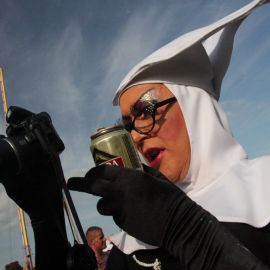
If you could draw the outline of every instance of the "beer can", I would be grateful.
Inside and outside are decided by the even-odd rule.
[[[110,127],[97,129],[99,130],[91,136],[91,143],[90,148],[94,161],[97,166],[104,164],[110,165],[119,166],[130,168],[141,169],[142,165],[136,149],[133,143],[132,138],[129,132],[125,130],[122,126],[112,126]]]

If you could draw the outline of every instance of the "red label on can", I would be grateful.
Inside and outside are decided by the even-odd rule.
[[[99,165],[103,164],[115,166],[125,167],[124,162],[124,161],[121,157],[118,157],[111,159],[104,162]]]

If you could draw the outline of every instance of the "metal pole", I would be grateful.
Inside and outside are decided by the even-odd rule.
[[[23,244],[25,252],[26,258],[27,262],[28,260],[28,265],[29,265],[31,270],[33,269],[33,265],[30,246],[28,239],[28,236],[26,227],[25,216],[23,210],[20,208],[18,208],[18,213],[20,224],[22,239]]]
[[[4,115],[5,117],[8,109],[7,106],[7,102],[6,98],[5,89],[3,77],[3,72],[1,66],[0,68],[0,77],[1,93],[2,97],[3,109]]]

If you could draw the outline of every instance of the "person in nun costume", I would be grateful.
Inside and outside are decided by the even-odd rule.
[[[225,114],[218,103],[222,81],[230,61],[234,36],[241,22],[256,8],[269,1],[255,0],[243,8],[212,24],[184,35],[158,50],[142,61],[129,72],[118,88],[113,103],[120,106],[124,127],[130,131],[135,144],[146,163],[143,170],[137,170],[111,166],[99,166],[91,169],[84,178],[76,177],[69,179],[68,184],[69,189],[93,194],[101,197],[97,205],[98,211],[103,215],[112,215],[115,222],[123,231],[110,239],[114,244],[107,263],[107,270],[147,269],[162,270],[170,269],[187,270],[233,270],[270,269],[270,208],[269,199],[270,181],[268,181],[270,157],[266,156],[253,160],[248,160],[245,152],[239,143],[233,138]],[[69,249],[65,231],[58,228],[62,220],[61,195],[49,170],[49,163],[30,174],[23,174],[16,178],[2,180],[9,196],[29,214],[35,235],[37,269],[67,269],[65,259]],[[53,203],[55,205],[53,215],[48,205]],[[27,189],[20,185],[27,180]],[[44,181],[31,181],[36,178],[44,179]],[[34,189],[29,188],[30,183]],[[78,267],[74,269],[87,269]]]
[[[131,134],[136,147],[149,167],[145,166],[145,172],[115,167],[99,167],[91,169],[84,178],[74,178],[69,180],[70,189],[91,193],[102,197],[97,206],[100,213],[104,215],[112,215],[115,222],[124,230],[119,234],[111,237],[114,247],[108,262],[107,269],[260,269],[269,269],[270,265],[270,213],[269,194],[270,188],[269,173],[270,155],[249,161],[243,148],[233,137],[225,114],[218,103],[222,80],[230,62],[235,33],[243,20],[256,8],[267,2],[256,0],[237,11],[210,25],[185,34],[151,54],[133,68],[122,81],[114,97],[113,104],[120,106],[124,126]]]

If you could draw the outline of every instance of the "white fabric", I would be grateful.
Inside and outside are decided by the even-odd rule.
[[[183,114],[188,132],[191,148],[191,159],[189,171],[185,181],[185,186],[183,189],[187,192],[201,189],[211,183],[227,170],[240,160],[246,158],[246,154],[240,144],[237,143],[233,137],[228,123],[226,115],[220,107],[217,101],[203,90],[190,86],[185,86],[166,84],[164,85],[175,95],[177,99]]]
[[[125,232],[123,231],[108,237],[109,240],[116,246],[126,254],[130,254],[135,251],[137,250],[152,249],[156,249],[156,247],[145,243],[131,236]]]
[[[191,161],[189,171],[183,182],[176,184],[182,189],[195,201],[214,215],[221,221],[246,223],[256,227],[262,227],[270,223],[270,183],[269,179],[270,171],[270,157],[268,156],[249,161],[244,149],[233,137],[225,114],[217,102],[219,96],[221,83],[230,61],[234,35],[241,21],[256,7],[268,1],[255,0],[241,9],[210,25],[191,32],[175,40],[152,54],[137,65],[130,71],[121,83],[114,97],[114,105],[118,104],[120,95],[131,86],[146,83],[164,83],[176,97],[182,110],[187,127],[191,145]],[[134,251],[140,249],[154,248],[135,239],[122,231],[118,236],[113,236],[109,239],[125,253],[129,254]]]
[[[227,119],[225,114],[216,100],[201,89],[188,86],[184,86],[165,84],[175,96],[176,96],[184,116],[191,144],[191,159],[189,171],[183,183],[178,184],[188,195],[191,198],[215,216],[221,221],[234,222],[241,222],[249,224],[255,227],[262,227],[266,225],[270,222],[270,183],[269,179],[270,175],[270,156],[266,156],[252,160],[248,160],[245,152],[240,144],[234,139],[229,127]]]
[[[208,26],[197,29],[181,36],[156,51],[137,64],[125,77],[120,84],[113,99],[113,104],[118,106],[120,94],[130,86],[142,83],[153,82],[163,82],[195,86],[202,88],[218,99],[219,95],[221,82],[229,64],[233,42],[234,35],[241,21],[247,16],[257,7],[270,1],[260,0],[254,0],[249,4],[218,21]]]

